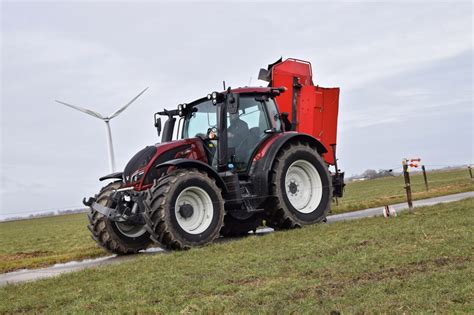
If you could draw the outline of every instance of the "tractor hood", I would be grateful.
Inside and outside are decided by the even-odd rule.
[[[132,179],[134,175],[138,175],[139,174],[134,174],[136,171],[141,170],[146,167],[156,154],[158,146],[147,146],[141,150],[134,155],[130,160],[125,167],[123,175],[124,181],[127,183],[137,182],[136,178]]]

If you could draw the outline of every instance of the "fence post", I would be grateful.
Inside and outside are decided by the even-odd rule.
[[[471,166],[468,166],[468,168],[471,180],[473,179],[472,169]]]
[[[405,187],[407,197],[407,201],[409,209],[409,212],[413,212],[412,195],[410,182],[410,178],[409,176],[407,160],[403,160],[402,165],[403,163],[403,171],[405,183]]]
[[[426,191],[429,191],[428,181],[427,179],[426,170],[424,165],[422,165],[423,176],[424,178],[425,185]]]

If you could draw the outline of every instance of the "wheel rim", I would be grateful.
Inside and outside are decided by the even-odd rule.
[[[117,228],[119,232],[128,237],[133,238],[139,237],[145,234],[146,230],[144,225],[129,225],[124,223],[114,222],[114,223]],[[98,201],[98,203],[104,206],[107,206],[108,197],[110,193],[106,194],[101,200]]]
[[[286,173],[285,180],[285,189],[287,197],[291,205],[299,212],[306,214],[310,213],[316,210],[322,198],[322,182],[319,174],[314,165],[305,160],[297,160],[291,164]]]
[[[178,223],[184,231],[190,234],[198,234],[202,233],[208,229],[212,222],[213,216],[213,207],[211,198],[206,191],[201,188],[195,186],[191,186],[183,190],[178,196],[175,205],[175,215]]]
[[[123,223],[115,222],[115,224],[118,230],[123,234],[128,237],[133,238],[141,236],[146,232],[145,226],[143,225],[130,225]]]

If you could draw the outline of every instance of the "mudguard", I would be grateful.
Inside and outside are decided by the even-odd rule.
[[[269,196],[269,173],[272,168],[274,160],[281,149],[284,145],[291,141],[299,141],[310,144],[310,145],[315,147],[318,153],[322,155],[328,151],[320,141],[310,135],[301,133],[289,132],[285,132],[284,134],[279,134],[277,139],[268,143],[263,145],[254,156],[251,168],[250,169],[249,175],[254,187],[254,194],[261,196]],[[258,160],[257,157],[261,151],[266,151]],[[269,148],[265,148],[266,145]]]
[[[99,181],[102,181],[108,179],[122,179],[123,177],[123,172],[117,172],[113,173],[103,176],[99,178]]]
[[[160,164],[156,166],[157,169],[166,167],[189,168],[195,168],[199,170],[203,171],[207,173],[216,180],[216,184],[222,189],[224,193],[227,193],[227,187],[224,181],[216,170],[211,167],[207,164],[201,161],[197,160],[188,159],[182,158],[174,159]]]

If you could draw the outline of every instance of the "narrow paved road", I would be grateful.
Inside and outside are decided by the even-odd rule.
[[[41,279],[56,276],[60,274],[100,266],[114,264],[129,260],[134,258],[134,256],[109,256],[96,259],[91,259],[78,262],[70,262],[62,264],[58,264],[51,267],[31,270],[22,270],[8,273],[0,274],[0,286],[12,283],[16,283]],[[358,219],[383,215],[383,207],[377,207],[363,210],[340,214],[332,215],[327,217],[327,222],[330,223],[341,221]],[[474,191],[456,194],[426,199],[415,201],[413,203],[414,207],[427,206],[436,204],[456,201],[468,198],[474,198]],[[398,213],[408,209],[406,202],[392,205]],[[164,251],[158,248],[151,248],[141,254],[151,254]],[[274,231],[270,228],[265,228],[257,231],[257,234],[265,234]]]
[[[383,215],[383,211],[384,207],[378,207],[362,210],[328,216],[328,223],[370,217]],[[458,201],[467,198],[474,198],[474,191],[469,191],[471,192],[467,192],[443,196],[413,201],[413,207],[429,206],[440,203],[445,203],[449,202]],[[406,202],[392,205],[395,209],[397,213],[408,210],[408,206]]]

